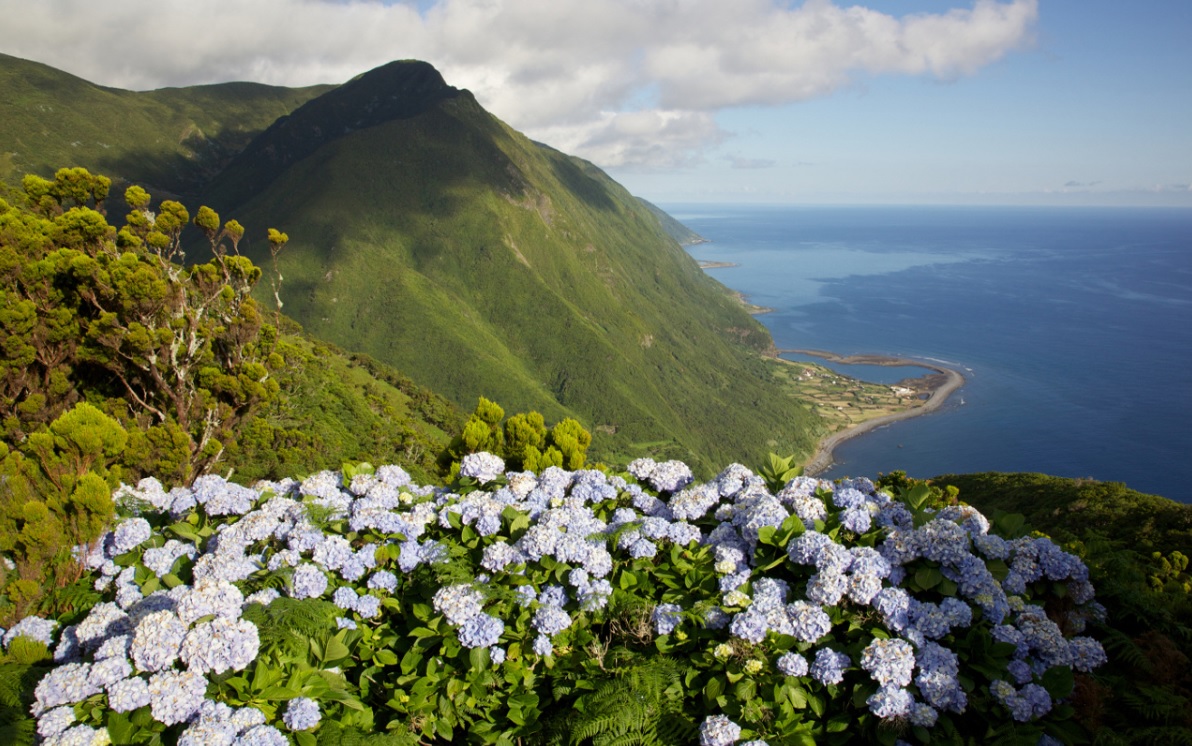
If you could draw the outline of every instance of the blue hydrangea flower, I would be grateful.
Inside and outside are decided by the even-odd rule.
[[[315,700],[305,697],[296,697],[287,703],[283,717],[283,723],[292,731],[303,731],[311,729],[318,725],[321,719],[321,714],[319,706]]]
[[[458,636],[461,644],[468,648],[491,647],[497,645],[506,625],[502,620],[485,613],[481,613],[468,619],[458,630]]]
[[[730,720],[726,715],[708,715],[700,727],[700,746],[730,746],[735,743],[740,736],[741,732],[740,726]]]
[[[133,667],[126,657],[120,656],[114,656],[93,662],[89,672],[90,683],[98,688],[102,688],[126,678],[133,674]]]
[[[246,605],[255,603],[267,606],[274,600],[282,595],[276,588],[267,588],[253,593],[246,597],[245,602]]]
[[[1028,683],[1033,680],[1033,672],[1029,663],[1024,660],[1012,660],[1007,665],[1006,669],[1016,683],[1020,685]]]
[[[751,608],[734,616],[729,626],[730,633],[734,636],[752,643],[761,643],[770,629],[765,611],[756,611]]]
[[[549,656],[553,654],[553,644],[549,636],[540,634],[535,639],[532,645],[533,652],[544,657]]]
[[[660,492],[676,492],[692,482],[693,476],[691,469],[681,461],[673,460],[660,463],[654,462],[650,459],[640,459],[630,464],[630,471],[635,477],[646,481]],[[639,464],[639,468],[635,470],[634,464]]]
[[[65,731],[75,723],[76,719],[73,707],[61,706],[44,712],[37,720],[37,732],[44,738],[49,739]]]
[[[303,563],[295,568],[292,578],[290,593],[293,598],[300,599],[321,597],[325,592],[328,586],[328,580],[326,576],[317,566],[307,563]]]
[[[824,684],[838,684],[843,681],[844,671],[852,662],[846,654],[827,648],[819,648],[810,671],[813,678]]]
[[[902,632],[909,624],[909,611],[911,599],[903,588],[884,588],[871,599],[871,603],[881,616],[885,625],[894,632]]]
[[[914,726],[929,728],[934,727],[938,719],[938,711],[934,708],[924,703],[913,703],[910,709],[909,718],[910,723]]]
[[[205,676],[195,671],[162,671],[153,675],[148,684],[152,717],[168,726],[188,721],[200,707],[203,701],[208,682]]]
[[[849,507],[840,514],[840,519],[842,527],[851,532],[858,534],[863,534],[869,531],[871,525],[872,517],[867,507],[863,504],[855,507]]]
[[[631,545],[628,550],[631,557],[638,559],[652,559],[657,553],[657,545],[645,538],[640,538]]]
[[[1107,656],[1100,642],[1090,637],[1075,637],[1068,640],[1069,652],[1073,668],[1078,671],[1087,673],[1107,662]]]
[[[222,617],[199,623],[186,634],[179,656],[192,672],[220,674],[230,670],[237,671],[242,670],[255,660],[258,654],[260,643],[258,631],[255,625],[245,619],[233,620]]]
[[[110,744],[110,736],[105,727],[97,729],[85,724],[80,724],[69,728],[57,736],[47,740],[46,743],[55,746],[87,746],[91,744]]]
[[[887,719],[903,717],[909,714],[913,701],[912,695],[904,688],[893,686],[883,686],[866,700],[871,712],[881,719]]]
[[[919,672],[915,677],[915,683],[921,695],[928,704],[937,709],[959,713],[963,713],[967,705],[967,695],[961,687],[959,679],[959,662],[955,653],[937,643],[929,641],[919,647],[916,657]]]
[[[161,511],[168,511],[173,501],[174,497],[166,493],[160,481],[154,477],[147,477],[140,480],[134,488],[123,483],[115,490],[112,496],[113,502],[120,507],[139,514],[145,505],[154,510]]]
[[[487,452],[481,452],[463,456],[459,472],[461,476],[475,478],[480,484],[485,484],[495,479],[503,474],[505,465],[503,460],[499,457]]]
[[[236,729],[238,733],[242,733],[247,730],[255,726],[264,724],[266,719],[264,713],[254,707],[242,707],[234,710],[228,720]]]
[[[232,619],[239,618],[244,601],[243,593],[230,582],[208,578],[199,581],[190,589],[182,594],[178,601],[176,613],[185,624],[192,624],[200,618],[211,615]]]
[[[53,634],[58,625],[58,621],[45,619],[34,616],[29,616],[24,618],[4,633],[2,640],[6,650],[16,636],[24,636],[43,643],[50,649],[53,645]]]
[[[556,584],[552,584],[543,588],[538,597],[539,603],[546,606],[552,606],[561,608],[567,604],[567,593],[564,587]]]
[[[672,517],[677,521],[697,520],[718,504],[721,496],[719,491],[714,484],[689,487],[673,494],[668,504]]]
[[[348,610],[354,610],[359,597],[355,590],[350,587],[342,586],[337,588],[332,597],[332,602],[341,609]]]
[[[289,746],[289,741],[281,732],[271,725],[261,724],[253,726],[242,733],[237,746]]]
[[[919,602],[912,599],[909,610],[911,626],[928,639],[938,639],[947,634],[950,630],[949,620],[938,605],[931,602]]]
[[[147,614],[136,626],[130,647],[130,655],[138,670],[142,672],[151,672],[160,671],[170,667],[177,658],[187,632],[187,627],[174,612],[166,610]]]
[[[380,598],[371,594],[366,594],[357,598],[355,609],[356,613],[361,617],[365,619],[371,619],[376,617],[380,614],[381,602]]]
[[[701,542],[703,538],[703,534],[700,528],[694,525],[681,521],[677,521],[669,524],[666,538],[678,545],[683,546]]]
[[[148,521],[139,517],[126,519],[116,527],[113,537],[113,547],[110,554],[114,557],[131,551],[149,539],[152,535],[152,529]]]
[[[667,603],[657,605],[653,612],[652,617],[655,627],[655,631],[659,636],[668,635],[679,625],[682,619],[682,608],[677,604]]]
[[[589,585],[577,589],[577,601],[583,611],[592,611],[603,608],[607,605],[608,601],[612,594],[612,587],[608,580],[604,579],[593,580]]]
[[[787,652],[778,658],[776,665],[777,669],[782,673],[787,676],[801,677],[807,675],[809,668],[807,660],[800,654],[793,652]]]
[[[243,515],[251,511],[258,495],[254,490],[227,481],[217,475],[205,475],[196,479],[192,488],[196,500],[204,506],[204,511],[210,516]]]
[[[143,679],[138,677],[132,677],[115,682],[107,686],[109,706],[113,711],[123,713],[132,711],[149,704],[151,700],[147,682]]]
[[[180,557],[187,557],[193,560],[197,555],[197,548],[191,542],[182,542],[171,538],[161,547],[146,549],[142,554],[142,563],[160,578],[171,572],[174,564]]]
[[[335,571],[341,568],[354,557],[354,553],[349,542],[343,536],[330,535],[325,537],[313,551],[312,560],[317,564],[328,570]]]
[[[907,641],[896,638],[882,639],[876,638],[863,650],[860,663],[862,668],[869,672],[873,679],[883,686],[892,684],[898,687],[904,687],[910,684],[915,663],[914,649]]]
[[[479,591],[467,584],[457,584],[439,589],[435,594],[432,601],[435,610],[444,615],[453,626],[461,626],[469,619],[482,613],[483,596]]]
[[[177,742],[178,746],[233,746],[236,741],[237,732],[234,727],[227,723],[221,722],[192,722],[180,735]]]
[[[786,606],[786,611],[791,623],[793,636],[803,642],[813,643],[818,641],[830,631],[832,626],[830,616],[820,607],[803,601],[797,601]]]
[[[825,567],[813,574],[807,585],[806,596],[808,600],[818,605],[830,607],[838,605],[849,588],[850,580],[846,574],[831,567]]]
[[[552,605],[542,605],[535,611],[532,621],[532,626],[542,634],[552,636],[562,631],[571,625],[572,619],[561,607]]]
[[[643,521],[640,530],[645,537],[656,540],[666,538],[670,525],[670,521],[661,516],[648,516]]]
[[[391,572],[385,570],[381,570],[373,573],[367,582],[367,588],[374,590],[383,590],[392,593],[397,589],[397,576]]]

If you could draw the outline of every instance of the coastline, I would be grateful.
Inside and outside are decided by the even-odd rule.
[[[939,409],[949,397],[965,383],[965,378],[958,371],[934,363],[914,359],[864,354],[846,356],[824,351],[803,349],[778,349],[775,354],[790,353],[807,355],[842,364],[859,364],[889,366],[914,366],[934,371],[942,377],[939,382],[931,387],[929,397],[921,405],[899,412],[870,419],[849,428],[835,432],[820,440],[812,457],[804,465],[804,474],[814,476],[828,469],[834,464],[833,455],[835,448],[842,443],[879,427],[898,421],[929,413]]]

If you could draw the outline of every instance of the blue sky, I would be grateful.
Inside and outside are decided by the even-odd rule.
[[[340,81],[392,59],[419,58],[436,65],[452,85],[469,88],[490,111],[534,138],[594,161],[635,193],[657,202],[911,203],[1192,205],[1192,0],[863,0],[853,3],[825,0],[298,0],[208,0],[102,3],[78,0],[0,0],[0,52],[43,62],[101,84],[136,90],[242,79],[287,86]]]
[[[1097,0],[1041,0],[1032,44],[972,74],[949,81],[913,76],[875,76],[822,98],[770,108],[746,107],[719,112],[718,123],[735,135],[706,155],[706,163],[685,173],[636,173],[614,169],[614,176],[638,193],[658,195],[664,201],[730,201],[927,203],[1192,205],[1192,1],[1148,0],[1132,3]],[[940,9],[942,2],[882,3],[910,11]]]

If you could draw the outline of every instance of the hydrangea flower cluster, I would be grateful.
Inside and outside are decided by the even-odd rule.
[[[52,646],[56,666],[37,686],[34,707],[39,733],[46,739],[103,731],[94,713],[146,711],[161,726],[181,726],[185,743],[286,743],[344,711],[352,647],[379,638],[396,648],[361,655],[389,708],[417,707],[403,687],[413,665],[429,674],[454,654],[490,667],[560,665],[567,655],[588,657],[573,641],[595,620],[605,620],[617,593],[645,603],[646,617],[631,633],[635,643],[695,661],[716,676],[754,677],[758,682],[867,706],[872,719],[932,727],[939,718],[964,715],[972,697],[988,697],[1017,722],[1033,722],[1050,714],[1055,699],[1045,687],[1045,673],[1058,666],[1088,672],[1106,660],[1095,639],[1063,634],[1100,615],[1084,564],[1044,538],[1001,539],[981,514],[963,506],[930,511],[903,503],[863,479],[837,483],[798,476],[773,493],[761,478],[737,463],[702,484],[682,462],[636,459],[625,476],[550,467],[540,474],[507,471],[495,455],[465,456],[455,488],[418,487],[398,466],[348,474],[329,472],[245,489],[210,475],[168,492],[152,478],[113,495],[127,518],[96,546],[78,550],[106,597],[75,625],[59,630],[53,620],[25,619],[3,634],[4,646],[21,634]],[[264,651],[250,608],[283,601],[330,608],[326,633],[312,657],[325,662],[319,681],[338,681],[338,695],[323,697],[324,682],[276,707],[228,706],[224,673],[247,670]],[[699,742],[728,745],[764,732],[739,703],[705,717]],[[962,675],[960,647],[973,633],[1003,644],[1001,658]],[[1067,588],[1066,617],[1053,619],[1043,601],[1056,583]],[[407,656],[421,640],[443,640],[418,663]],[[670,572],[673,558],[681,559],[692,582]],[[102,703],[76,718],[74,706],[88,700]],[[523,667],[506,682],[534,681]]]

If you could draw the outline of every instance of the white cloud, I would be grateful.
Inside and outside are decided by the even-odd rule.
[[[41,61],[101,84],[134,89],[241,80],[291,86],[340,82],[392,59],[421,58],[437,66],[451,84],[471,89],[488,109],[531,136],[604,165],[661,168],[687,164],[726,136],[713,120],[716,110],[738,106],[779,105],[829,94],[861,77],[891,74],[932,76],[945,79],[971,74],[1028,43],[1037,14],[1037,0],[985,0],[943,13],[897,17],[869,8],[812,0],[790,7],[777,0],[463,0],[386,4],[369,0],[124,0],[104,3],[91,0],[0,0],[0,51]]]
[[[581,155],[604,167],[643,170],[666,170],[696,165],[702,160],[701,153],[711,146],[721,142],[730,135],[719,127],[710,113],[651,109],[624,113],[603,113],[595,120],[584,124],[541,127],[539,139],[569,153]]]

